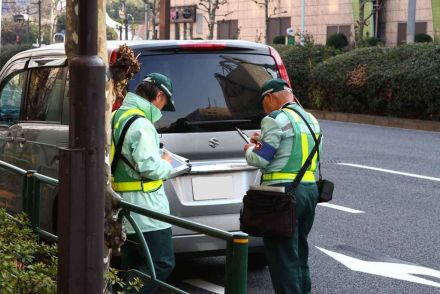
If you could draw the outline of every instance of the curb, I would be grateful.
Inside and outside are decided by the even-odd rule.
[[[345,113],[324,111],[318,110],[306,110],[311,113],[318,119],[337,121],[346,122],[366,124],[400,128],[419,130],[438,132],[440,132],[440,122],[434,121],[430,121],[400,118],[379,116]]]

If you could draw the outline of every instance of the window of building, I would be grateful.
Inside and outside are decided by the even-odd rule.
[[[405,44],[406,43],[407,33],[407,23],[398,23],[397,40],[397,45]],[[427,33],[427,22],[416,22],[415,30],[415,34]]]
[[[237,39],[238,37],[238,20],[229,20],[225,21],[222,21],[218,22],[217,33],[217,39]]]
[[[9,80],[5,85],[1,91],[0,98],[0,121],[9,124],[11,124],[19,120],[22,96],[24,83],[24,72],[22,72],[12,76]]]
[[[334,25],[332,26],[327,26],[327,39],[331,36],[337,33],[341,33],[345,35],[347,38],[347,40],[350,40],[351,32],[351,26],[349,25]]]
[[[56,67],[58,68],[36,68],[31,71],[29,95],[26,100],[24,120],[39,121],[61,122],[61,117],[62,99],[64,95],[64,68]]]
[[[286,36],[286,31],[290,26],[291,28],[291,18],[289,17],[282,17],[278,18],[271,18],[269,19],[268,28],[268,37],[267,39],[269,43],[273,43],[274,38],[278,36]]]

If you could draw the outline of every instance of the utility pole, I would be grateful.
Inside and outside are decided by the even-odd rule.
[[[407,31],[407,36],[406,40],[407,44],[414,43],[415,35],[415,30],[416,10],[416,0],[409,0],[408,5],[408,12]]]
[[[41,47],[41,17],[42,19],[41,12],[41,0],[39,0],[38,3],[39,22],[38,23],[38,47]]]
[[[68,0],[67,5],[67,39],[65,45],[69,67],[70,93],[69,147],[60,151],[58,217],[59,238],[58,249],[58,293],[69,294],[94,294],[103,292],[104,280],[104,182],[104,167],[105,121],[104,117],[105,93],[105,65],[103,61],[98,55],[98,0]],[[101,30],[101,37],[105,35],[105,30]]]
[[[1,35],[2,21],[1,23],[2,15],[2,2],[4,2],[0,0],[0,54],[1,52],[1,46],[2,48],[1,39]]]
[[[145,20],[144,18],[145,26],[145,39],[148,40],[149,38],[149,3],[144,3],[144,14]]]
[[[305,36],[304,38],[305,30],[305,0],[301,0],[301,34],[300,39],[301,45],[305,45],[304,44]]]
[[[159,31],[160,29],[159,35],[159,39],[164,40],[169,40],[170,38],[170,0],[160,0],[160,20]]]

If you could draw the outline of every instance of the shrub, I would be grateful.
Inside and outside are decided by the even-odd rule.
[[[421,34],[416,34],[415,37],[415,42],[418,43],[426,43],[433,42],[433,40],[431,36],[427,34],[423,33],[419,33]]]
[[[2,68],[11,57],[20,52],[26,50],[30,49],[33,47],[30,45],[6,45],[1,47],[0,62],[0,69]]]
[[[304,107],[310,107],[312,105],[308,97],[309,77],[310,73],[316,65],[325,60],[340,53],[340,51],[333,48],[321,45],[307,44],[303,46],[299,45],[288,45],[290,46],[280,45],[274,46],[282,58],[291,82],[293,92],[300,100]]]
[[[286,36],[285,36],[281,35],[283,36],[278,36],[274,37],[273,42],[273,44],[279,44],[284,45],[285,43]]]
[[[112,28],[107,26],[106,30],[107,40],[118,40],[118,35],[115,29]]]
[[[399,47],[394,49],[379,47],[362,48],[331,58],[315,67],[310,75],[309,94],[312,106],[324,110],[381,115],[389,115],[410,118],[440,120],[440,65],[440,46],[431,44],[414,44]]]
[[[328,38],[326,42],[326,45],[332,47],[336,49],[343,49],[348,46],[349,43],[347,37],[342,33],[335,33]]]
[[[57,248],[53,246],[38,243],[37,238],[30,228],[26,215],[19,215],[14,219],[7,215],[4,209],[0,209],[0,277],[0,285],[1,293],[25,293],[29,294],[36,293],[40,294],[51,293],[56,293]]]
[[[382,42],[382,41],[375,37],[366,37],[364,40],[364,45],[367,47],[377,46],[381,44]]]

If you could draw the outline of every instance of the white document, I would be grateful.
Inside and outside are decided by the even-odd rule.
[[[191,164],[189,163],[189,159],[185,158],[170,151],[164,148],[161,149],[161,155],[165,152],[169,154],[172,160],[171,164],[173,168],[173,170],[170,175],[170,179],[181,175],[187,173],[189,173],[191,169]]]

